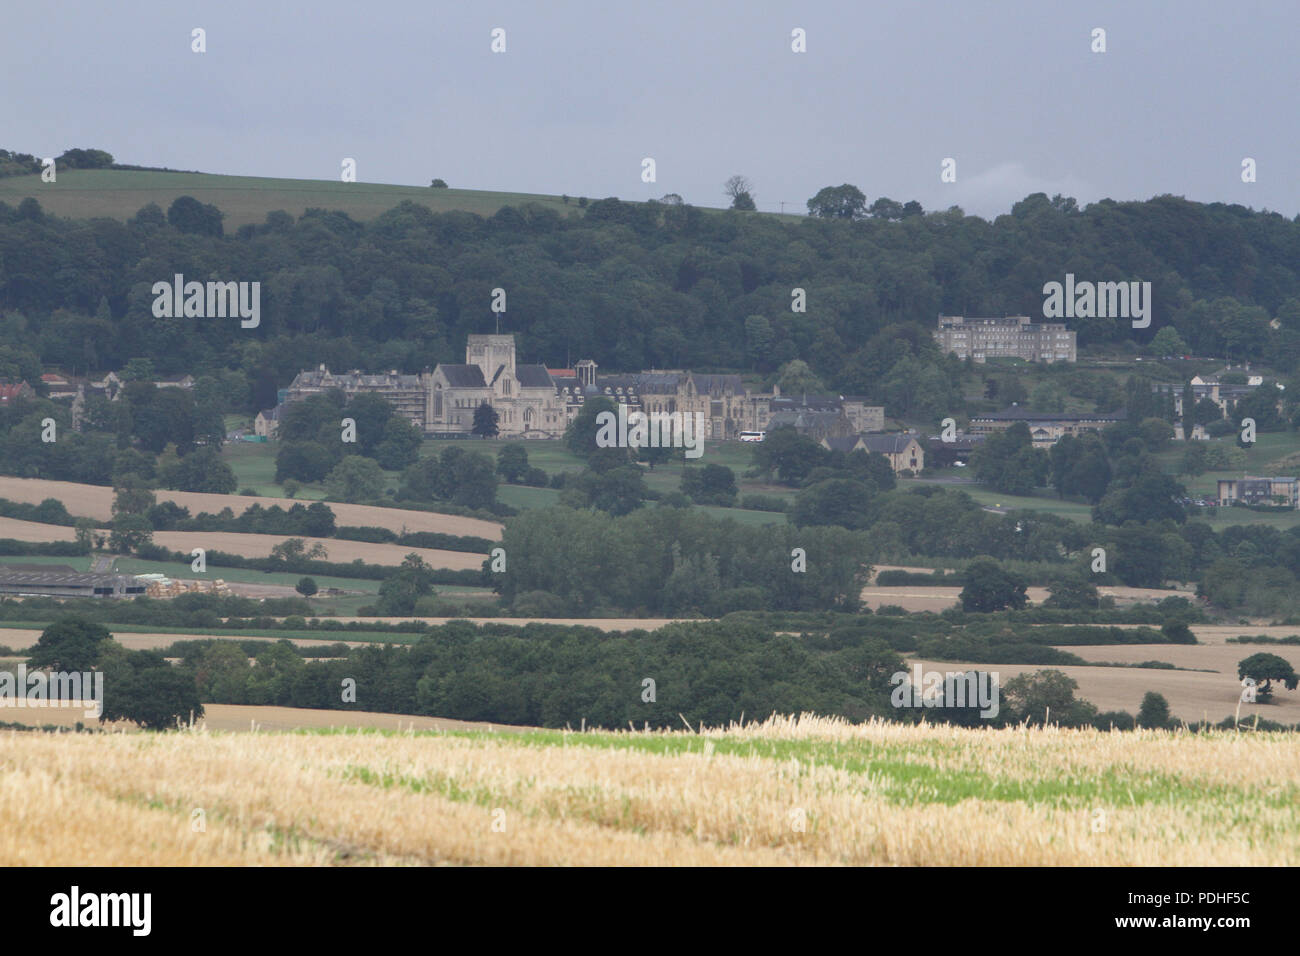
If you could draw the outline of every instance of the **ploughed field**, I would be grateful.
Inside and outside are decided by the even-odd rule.
[[[989,730],[777,718],[765,724],[697,732],[384,732],[45,734],[6,732],[0,745],[0,865],[460,864],[941,865],[1294,865],[1300,862],[1300,744],[1293,735],[1134,733],[1032,729]]]

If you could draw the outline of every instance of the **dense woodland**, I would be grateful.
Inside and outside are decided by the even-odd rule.
[[[64,220],[45,215],[35,199],[0,211],[0,378],[38,379],[41,365],[82,373],[122,368],[132,359],[150,359],[159,374],[190,373],[215,379],[230,410],[251,411],[274,404],[275,391],[306,365],[411,371],[462,359],[465,334],[491,330],[490,289],[508,291],[502,329],[518,335],[522,357],[556,366],[589,356],[606,368],[686,367],[771,373],[788,361],[802,358],[830,388],[883,401],[891,414],[933,418],[960,408],[951,361],[939,355],[929,335],[937,314],[1042,314],[1042,285],[1071,273],[1096,281],[1152,281],[1155,319],[1146,331],[1114,319],[1070,319],[1082,347],[1144,343],[1170,325],[1196,354],[1263,360],[1290,375],[1300,357],[1300,222],[1276,214],[1164,196],[1143,202],[1099,202],[1080,210],[1072,199],[1035,194],[992,222],[953,210],[920,214],[889,202],[821,212],[800,220],[671,204],[598,200],[565,216],[533,206],[504,208],[490,218],[459,212],[437,214],[408,201],[366,224],[317,208],[298,218],[272,211],[263,224],[224,234],[220,210],[184,196],[166,210],[150,204],[126,222]],[[237,320],[154,318],[151,285],[180,273],[193,280],[261,281],[261,327],[242,330]],[[791,289],[807,290],[807,312],[791,311]]]

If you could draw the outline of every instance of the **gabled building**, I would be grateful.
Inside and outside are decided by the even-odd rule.
[[[885,434],[869,434],[822,438],[820,443],[824,448],[849,454],[859,450],[885,457],[896,476],[905,472],[918,473],[925,467],[925,452],[917,436],[909,433],[889,433]]]
[[[566,425],[565,409],[549,370],[543,365],[517,364],[514,335],[487,334],[468,336],[465,364],[440,364],[423,379],[425,394],[424,429],[426,434],[440,436],[472,435],[475,408],[486,402],[497,411],[499,433],[502,437],[551,438],[562,436]]]
[[[973,435],[986,435],[1005,430],[1017,422],[1024,422],[1029,429],[1035,447],[1048,448],[1065,435],[1077,436],[1090,431],[1099,431],[1108,426],[1126,420],[1126,414],[1123,410],[1111,413],[1087,413],[1073,414],[1032,412],[1014,404],[1001,412],[971,415],[970,430]]]
[[[1244,477],[1240,479],[1218,479],[1217,484],[1218,499],[1221,506],[1229,506],[1235,503],[1262,505],[1284,505],[1294,508],[1300,508],[1300,480],[1295,477]]]
[[[30,399],[36,396],[31,386],[24,382],[12,383],[0,382],[0,407],[6,407],[22,399]]]
[[[254,432],[257,436],[273,440],[277,435],[283,411],[282,404],[259,412],[254,421]]]
[[[312,395],[340,390],[350,397],[358,394],[372,393],[381,395],[394,405],[395,411],[423,430],[425,421],[425,390],[420,375],[400,374],[395,370],[380,374],[363,374],[358,369],[345,373],[333,373],[323,364],[316,369],[300,372],[294,379],[286,393],[286,402],[290,403],[304,400]]]

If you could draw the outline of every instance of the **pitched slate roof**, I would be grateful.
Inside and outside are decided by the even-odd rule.
[[[450,386],[460,388],[486,387],[487,383],[484,379],[481,368],[477,365],[457,365],[443,364],[438,366],[443,372]]]
[[[1015,404],[1000,412],[975,414],[971,416],[972,420],[987,421],[1066,422],[1087,422],[1092,421],[1109,422],[1126,420],[1126,414],[1124,410],[1108,413],[1097,413],[1072,414],[1045,412],[1034,412],[1023,409]]]
[[[887,454],[897,454],[902,452],[911,441],[915,440],[916,436],[902,433],[893,433],[891,434],[878,434],[861,436],[861,440],[869,452]]]
[[[842,437],[832,437],[823,439],[824,443],[833,451],[841,451],[846,453],[850,453],[857,447],[859,440],[859,436],[844,436]]]
[[[698,391],[713,394],[729,391],[736,393],[743,391],[741,376],[736,374],[709,374],[691,373]]]
[[[550,388],[555,384],[546,367],[541,365],[516,365],[516,376],[521,387],[530,388]]]
[[[767,426],[769,430],[779,427],[790,426],[800,430],[817,426],[830,427],[841,419],[839,410],[829,410],[806,408],[800,408],[796,410],[780,411],[770,417]]]

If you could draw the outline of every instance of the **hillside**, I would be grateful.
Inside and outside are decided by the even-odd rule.
[[[36,198],[47,212],[63,217],[86,219],[104,217],[125,221],[149,203],[156,203],[165,211],[182,194],[219,207],[225,214],[224,226],[229,233],[246,224],[261,224],[270,211],[283,210],[296,218],[312,207],[342,211],[358,221],[368,221],[404,201],[412,201],[436,212],[461,211],[489,217],[505,206],[532,202],[560,212],[578,211],[577,196],[566,206],[560,197],[534,194],[318,180],[298,180],[182,172],[160,172],[107,169],[59,170],[56,183],[43,183],[37,175],[0,177],[0,201],[15,206],[27,197]]]

